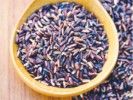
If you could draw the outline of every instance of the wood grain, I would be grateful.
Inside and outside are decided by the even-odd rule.
[[[32,90],[22,82],[16,73],[13,68],[13,65],[10,59],[9,48],[10,39],[12,31],[15,25],[15,24],[18,20],[25,8],[26,7],[33,1],[31,0],[0,0],[1,5],[0,8],[0,100],[68,100],[72,99],[70,97],[66,98],[56,98],[44,96],[35,92]]]

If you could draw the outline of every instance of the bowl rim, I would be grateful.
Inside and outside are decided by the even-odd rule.
[[[30,9],[40,2],[49,2],[46,0],[41,0],[43,1],[35,0],[28,6],[28,7],[24,12],[20,18],[13,31],[11,38],[10,47],[10,51],[11,59],[13,63],[13,66],[18,74],[25,83],[34,90],[42,94],[50,96],[59,97],[73,96],[78,95],[82,93],[84,93],[91,90],[92,89],[97,86],[105,80],[111,72],[114,67],[117,60],[119,47],[118,36],[116,28],[112,20],[109,15],[98,0],[83,0],[85,1],[79,0],[51,0],[50,3],[56,3],[57,1],[61,2],[65,1],[72,2],[78,2],[82,5],[88,6],[93,4],[93,6],[90,10],[92,9],[92,11],[95,9],[99,10],[97,11],[102,11],[98,13],[104,14],[102,18],[100,14],[99,15],[95,15],[99,20],[101,23],[105,23],[103,24],[109,40],[109,46],[107,60],[103,66],[103,70],[93,79],[89,82],[82,85],[76,86],[78,87],[68,88],[61,88],[50,86],[45,85],[39,82],[32,78],[25,68],[24,67],[20,62],[20,59],[16,57],[16,52],[17,48],[15,42],[16,31],[20,25],[19,26],[20,20],[21,22],[28,11]],[[36,9],[36,8],[37,7],[33,8]],[[28,14],[31,15],[31,14],[32,13]],[[84,4],[87,3],[89,4]],[[41,4],[44,5],[46,4]],[[106,20],[103,19],[105,18]],[[109,27],[106,27],[107,26]],[[106,68],[107,67],[109,68]],[[105,72],[107,73],[104,73]]]

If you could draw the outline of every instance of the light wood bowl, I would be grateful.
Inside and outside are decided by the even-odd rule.
[[[85,92],[89,91],[97,86],[101,83],[106,79],[113,69],[117,60],[118,54],[119,45],[118,40],[118,36],[116,28],[112,20],[109,15],[98,0],[34,0],[32,4],[27,8],[18,22],[12,34],[10,49],[11,58],[13,62],[14,66],[14,67],[16,71],[24,82],[30,87],[34,90],[42,94],[50,96],[60,97],[73,96],[78,95]],[[94,13],[95,15],[103,25],[104,26],[104,30],[106,31],[109,44],[107,59],[103,66],[102,71],[93,79],[89,82],[85,84],[72,88],[61,88],[49,86],[47,86],[39,82],[32,78],[23,65],[20,60],[17,56],[17,45],[15,42],[16,31],[26,20],[34,11],[45,5],[49,4],[53,4],[59,2],[64,2],[62,1],[74,2],[78,3],[82,5],[89,11]]]

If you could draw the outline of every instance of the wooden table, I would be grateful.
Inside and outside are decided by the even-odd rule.
[[[33,0],[0,0],[1,5],[0,8],[0,100],[70,100],[70,98],[66,98],[60,99],[62,98],[56,98],[44,96],[35,92],[25,85],[18,76],[14,70],[13,65],[10,59],[9,50],[10,36],[11,38],[12,31],[15,25],[15,24],[18,20],[24,10],[24,8],[28,6],[32,1]]]

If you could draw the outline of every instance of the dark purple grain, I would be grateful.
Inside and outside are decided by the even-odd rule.
[[[101,0],[101,2],[104,7],[108,12],[114,21],[119,35],[119,42],[120,46],[118,59],[114,70],[112,72],[108,79],[106,80],[100,85],[94,89],[86,93],[81,96],[73,97],[73,100],[133,100],[133,0]],[[100,66],[97,62],[94,67],[99,69]]]
[[[107,38],[103,28],[99,21],[95,17],[92,13],[88,12],[85,8],[78,4],[74,3],[63,2],[52,5],[47,5],[42,7],[33,13],[27,20],[20,28],[17,32],[16,38],[16,42],[18,46],[18,50],[17,55],[20,59],[22,63],[34,79],[35,79],[46,85],[55,86],[64,88],[68,88],[77,86],[88,82],[92,79],[97,76],[98,73],[102,71],[102,67],[105,61],[106,61],[105,56],[107,54],[108,46]],[[129,41],[127,41],[123,46],[127,45]],[[125,29],[125,25],[121,25]],[[127,58],[131,59],[130,57]]]

